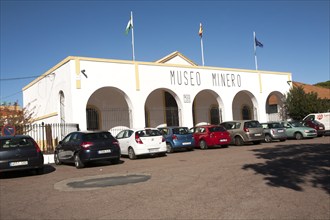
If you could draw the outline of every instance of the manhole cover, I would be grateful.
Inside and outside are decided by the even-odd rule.
[[[102,175],[85,177],[68,179],[57,183],[54,186],[55,189],[63,191],[87,190],[95,190],[95,189],[108,187],[122,185],[131,184],[148,181],[151,177],[150,175],[146,174],[134,174],[120,175],[116,175],[110,174],[112,175]]]

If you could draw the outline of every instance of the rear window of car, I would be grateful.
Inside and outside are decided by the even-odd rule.
[[[161,136],[161,134],[159,130],[157,129],[147,129],[143,130],[137,131],[137,134],[140,136],[138,137],[142,137],[157,136]]]
[[[185,127],[182,127],[178,128],[174,128],[173,130],[173,134],[178,134],[182,135],[187,134],[189,133],[189,129]]]
[[[257,121],[247,121],[249,122],[245,122],[244,127],[247,128],[262,128],[262,125]]]
[[[209,130],[211,132],[223,132],[227,130],[223,127],[221,126],[217,126],[215,127],[210,127]]]
[[[97,133],[92,133],[84,134],[83,137],[84,140],[87,141],[97,140],[114,139],[114,138],[111,134],[110,132],[99,132]]]
[[[29,147],[34,146],[34,143],[32,139],[31,138],[23,137],[21,138],[11,138],[1,139],[0,142],[0,148],[3,149],[17,147]]]
[[[270,123],[269,126],[269,128],[284,128],[284,126],[282,124],[278,123]]]

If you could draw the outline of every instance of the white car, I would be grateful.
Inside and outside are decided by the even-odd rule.
[[[118,133],[116,137],[119,143],[121,150],[121,155],[127,155],[131,159],[135,159],[139,155],[154,154],[162,156],[166,155],[166,143],[164,138],[158,129],[154,128],[145,128],[141,129],[126,129]]]

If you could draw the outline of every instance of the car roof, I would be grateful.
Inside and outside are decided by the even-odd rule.
[[[33,138],[31,136],[27,135],[17,135],[13,136],[0,136],[0,139],[4,139],[13,138],[11,139],[16,138]]]

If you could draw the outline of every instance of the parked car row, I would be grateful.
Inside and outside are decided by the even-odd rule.
[[[294,138],[298,140],[305,138],[312,138],[324,135],[324,126],[314,121],[311,125],[306,122],[274,122],[260,123],[256,120],[237,120],[224,122],[219,125],[201,125],[190,128],[181,126],[174,126],[154,128],[128,129],[123,130],[114,137],[109,131],[77,131],[70,133],[62,140],[58,144],[54,152],[54,161],[57,166],[63,163],[73,163],[76,168],[83,168],[87,163],[95,161],[104,160],[110,161],[114,164],[118,164],[122,155],[127,155],[129,159],[136,159],[138,156],[150,154],[160,156],[164,156],[180,149],[185,149],[192,152],[196,147],[203,150],[213,147],[228,147],[230,143],[239,146],[250,142],[254,144],[259,144],[263,141],[268,142],[279,140],[284,141],[288,138]],[[26,135],[18,135],[16,136],[10,136],[0,137],[0,172],[15,170],[24,170],[26,169],[35,170],[37,174],[43,173],[44,163],[43,155],[38,145],[34,139]],[[317,128],[307,127],[306,125],[313,126],[317,126]]]

